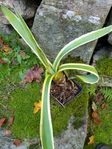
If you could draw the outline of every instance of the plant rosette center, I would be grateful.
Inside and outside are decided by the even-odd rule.
[[[51,88],[51,95],[59,104],[63,106],[72,100],[76,96],[80,93],[82,89],[80,85],[78,85],[75,81],[71,80],[70,81],[64,72],[59,75],[62,77],[57,76],[57,77],[55,76],[52,83]]]

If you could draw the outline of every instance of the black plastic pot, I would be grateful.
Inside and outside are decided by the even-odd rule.
[[[79,94],[82,90],[82,88],[78,83],[77,85],[76,81],[72,80],[71,81],[75,84],[73,85],[77,87],[77,91],[74,91],[73,89],[73,91],[69,97],[63,100],[64,99],[60,99],[60,100],[56,98],[56,97],[52,95],[52,92],[51,95],[60,105],[64,107],[64,105],[65,105],[75,98],[78,94],[79,96]]]

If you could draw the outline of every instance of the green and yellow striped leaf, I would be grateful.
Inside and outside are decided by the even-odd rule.
[[[42,62],[46,69],[51,69],[50,71],[52,71],[52,64],[50,62],[47,58],[46,56],[39,46],[30,30],[21,16],[17,13],[17,15],[16,15],[7,8],[5,6],[1,6],[1,9],[3,13],[7,19],[14,28],[18,33],[24,40],[31,49],[32,49],[33,53],[35,53],[40,60]]]
[[[64,46],[58,54],[53,64],[53,69],[54,67],[57,71],[60,62],[64,56],[70,52],[71,51],[77,48],[78,48],[78,47],[90,42],[95,40],[111,32],[112,32],[112,25],[109,26],[95,31],[93,31],[91,32],[83,35],[77,38],[66,45]]]
[[[89,74],[85,75],[76,75],[76,77],[80,78],[83,82],[91,84],[97,83],[99,79],[96,75],[92,74]]]
[[[86,64],[76,63],[66,63],[68,64],[63,64],[60,66],[58,71],[63,71],[72,69],[76,70],[83,71],[90,73],[91,74],[77,75],[75,76],[79,78],[86,83],[88,83],[93,84],[98,82],[99,78],[99,76],[95,68],[92,66]]]
[[[40,135],[42,146],[43,149],[54,149],[53,135],[53,131],[51,119],[50,106],[50,89],[51,83],[53,76],[47,75],[44,82],[42,92],[42,104],[41,113],[40,128]]]

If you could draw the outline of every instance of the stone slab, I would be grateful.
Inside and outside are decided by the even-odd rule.
[[[82,122],[81,126],[77,129],[74,129],[73,124],[74,123],[75,125],[75,118],[73,116],[69,119],[67,129],[62,132],[59,136],[54,138],[55,145],[55,149],[82,149],[84,145],[86,134],[87,136],[87,120],[88,114],[86,110],[86,113],[84,117],[82,118]],[[38,139],[32,140],[34,141],[28,141],[27,138],[25,142],[24,140],[23,142],[20,146],[16,147],[13,143],[14,140],[13,140],[11,136],[8,137],[4,136],[3,130],[0,130],[0,149],[25,149],[29,148],[33,149],[35,148],[42,149],[37,143],[39,142]],[[32,145],[33,147],[33,148],[31,147]],[[33,145],[30,144],[35,144]],[[32,142],[34,143],[31,143]]]
[[[108,21],[108,25],[112,25],[112,7],[111,9],[109,19]],[[112,45],[112,33],[110,33],[108,38],[108,42]]]
[[[105,87],[112,87],[112,77],[105,76],[107,77],[100,77],[100,81],[98,82],[98,86]]]
[[[17,11],[24,19],[29,19],[33,17],[34,17],[34,15],[36,11],[37,7],[36,8],[34,4],[33,6],[33,3],[26,0],[0,0],[0,5],[4,5],[9,8],[13,11]],[[0,14],[0,32],[7,33],[11,32],[10,31],[10,29],[8,27],[9,22],[7,21],[1,11]]]
[[[43,48],[49,59],[53,61],[57,54],[63,46],[72,40],[81,35],[86,33],[100,28],[103,26],[107,16],[112,4],[112,0],[83,0],[43,0],[39,8],[38,8],[36,13],[32,30],[37,40],[42,48]],[[90,60],[94,50],[96,43],[96,41],[95,41],[79,48],[70,53],[73,56],[78,57],[78,56],[86,62],[89,63]]]
[[[61,135],[56,138],[55,139],[55,148],[58,149],[83,149],[84,144],[86,136],[87,136],[87,119],[88,115],[87,112],[83,118],[81,127],[77,128],[79,129],[74,129],[73,124],[74,122],[75,124],[75,118],[73,117],[71,117],[68,123],[67,129],[63,132],[62,131]]]

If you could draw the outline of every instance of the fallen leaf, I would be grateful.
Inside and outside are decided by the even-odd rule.
[[[92,103],[92,110],[95,111],[97,110],[97,107],[94,101]]]
[[[21,140],[17,139],[16,138],[13,142],[13,144],[17,146],[17,147],[20,146],[21,142]]]
[[[0,129],[5,122],[6,122],[6,118],[1,118],[0,121]]]
[[[90,138],[89,136],[89,140],[88,145],[90,144],[94,144],[94,136],[93,134]]]
[[[10,136],[11,135],[11,131],[6,129],[4,130],[3,131],[3,135],[6,136]]]
[[[14,116],[10,116],[8,121],[8,125],[6,126],[10,127],[13,123],[14,119]]]
[[[100,92],[99,92],[97,93],[96,94],[96,98],[95,99],[98,104],[102,103],[101,102],[104,98]]]
[[[24,83],[30,83],[34,81],[35,80],[38,84],[41,80],[41,76],[43,72],[43,68],[40,68],[36,65],[34,66],[26,72],[26,73],[23,80]]]
[[[40,100],[39,102],[35,102],[34,105],[34,111],[33,112],[34,114],[38,112],[41,108],[42,102]]]
[[[95,111],[92,112],[92,116],[94,123],[96,123],[98,125],[101,123],[98,113]]]
[[[105,109],[107,106],[106,102],[105,104],[104,102],[101,106],[102,109]]]
[[[5,44],[5,45],[2,46],[2,52],[3,50],[5,54],[9,54],[7,53],[12,50],[9,46]]]

